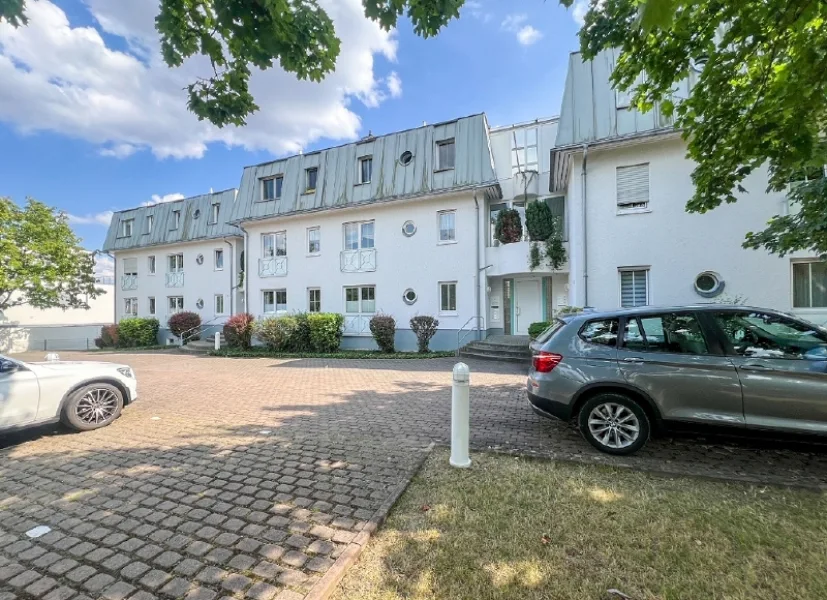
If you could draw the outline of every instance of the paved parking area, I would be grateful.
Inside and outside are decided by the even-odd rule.
[[[0,438],[0,507],[0,600],[39,598],[50,600],[185,598],[203,600],[225,597],[300,600],[328,570],[375,514],[411,476],[429,443],[449,441],[451,359],[387,361],[224,359],[161,353],[97,355],[101,359],[131,364],[138,375],[141,397],[113,426],[96,432],[71,435],[54,426]],[[472,444],[477,447],[656,470],[785,484],[827,485],[827,450],[820,446],[754,441],[658,439],[633,458],[614,459],[593,451],[571,427],[536,417],[527,406],[522,391],[524,377],[518,365],[472,362]],[[44,524],[53,531],[37,539],[29,539],[24,532]]]

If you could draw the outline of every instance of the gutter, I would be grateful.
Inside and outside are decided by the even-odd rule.
[[[474,192],[473,198],[475,203],[476,225],[476,278],[475,295],[477,338],[479,340],[483,339],[480,324],[482,310],[481,309],[481,275],[482,277],[481,261],[480,240],[481,236],[480,231],[480,208],[476,192]]]
[[[229,315],[231,316],[235,314],[233,306],[234,306],[233,297],[233,292],[238,286],[233,284],[235,280],[234,273],[235,264],[233,252],[233,245],[226,237],[222,240],[229,246],[230,270],[230,292],[229,297],[230,307]]]
[[[244,300],[244,312],[250,314],[249,307],[250,301],[248,291],[249,278],[248,274],[249,252],[249,236],[247,231],[241,224],[233,224],[243,232],[244,239],[243,262],[241,266],[243,268],[244,278],[243,286]]]
[[[583,157],[581,165],[581,202],[583,237],[583,267],[584,289],[584,308],[589,307],[588,294],[588,248],[587,225],[587,167],[589,144],[583,144]]]

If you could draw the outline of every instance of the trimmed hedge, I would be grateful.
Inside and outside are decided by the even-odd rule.
[[[118,347],[125,347],[152,346],[157,345],[157,337],[160,325],[158,320],[154,318],[143,318],[134,317],[121,320],[117,327],[118,335]]]
[[[229,318],[223,327],[222,333],[227,343],[228,347],[236,349],[247,350],[251,348],[254,328],[254,317],[248,313],[239,313]]]
[[[529,325],[528,332],[529,335],[532,340],[537,338],[540,334],[551,326],[550,322],[542,321],[544,322],[536,322]]]
[[[313,352],[322,353],[332,353],[337,351],[341,343],[344,321],[344,316],[336,313],[309,313],[307,317],[309,328],[311,345]]]
[[[175,336],[180,337],[186,333],[188,336],[188,341],[200,339],[200,332],[196,331],[202,321],[200,316],[196,313],[188,311],[183,311],[170,316],[168,322],[168,326],[170,330]]]
[[[394,318],[390,315],[380,313],[373,316],[369,324],[370,330],[381,352],[392,353],[395,351],[395,343],[396,323]]]
[[[423,353],[428,353],[430,341],[436,333],[440,322],[432,316],[414,316],[410,321],[410,327],[417,337],[418,352]]]

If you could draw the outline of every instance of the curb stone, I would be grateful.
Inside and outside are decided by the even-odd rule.
[[[392,491],[390,495],[379,507],[363,529],[336,560],[334,564],[314,586],[303,600],[327,600],[335,590],[349,568],[357,561],[362,551],[372,536],[385,521],[390,511],[407,488],[414,476],[418,473],[436,445],[432,442],[421,451],[421,455],[414,464],[409,478],[399,483]]]

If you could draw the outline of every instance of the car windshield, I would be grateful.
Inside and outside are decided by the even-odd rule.
[[[562,319],[557,319],[551,326],[544,331],[536,338],[535,342],[542,344],[546,342],[558,331],[566,324]]]

